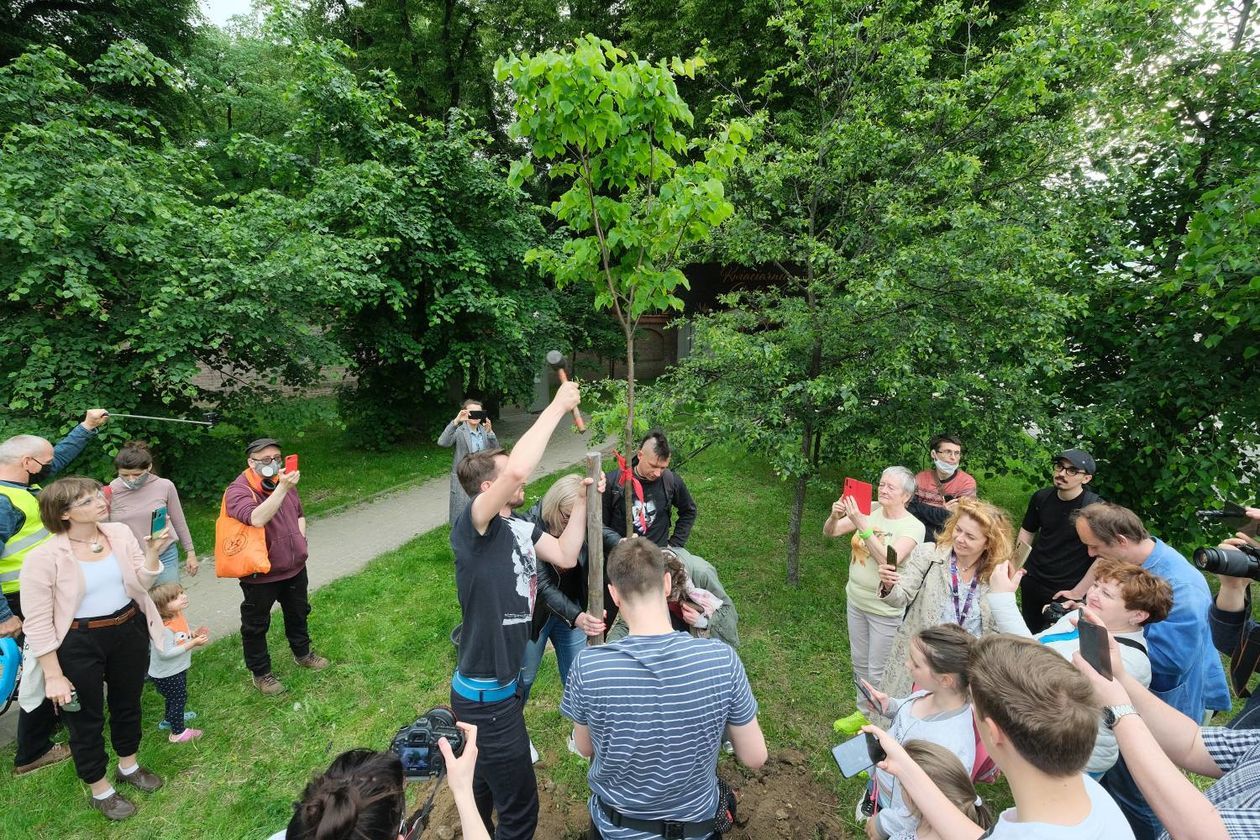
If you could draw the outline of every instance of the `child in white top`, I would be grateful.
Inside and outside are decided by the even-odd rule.
[[[202,730],[186,727],[185,721],[195,717],[195,713],[185,712],[187,697],[187,673],[191,663],[191,651],[208,643],[210,631],[204,626],[191,633],[184,613],[189,603],[186,591],[177,583],[164,583],[151,588],[150,595],[164,621],[162,645],[151,643],[150,654],[149,676],[165,701],[165,722],[171,731],[169,742],[181,743],[197,739],[203,734]]]
[[[907,667],[918,689],[907,698],[892,699],[864,682],[880,712],[891,719],[888,734],[901,744],[913,739],[937,744],[955,756],[969,772],[974,764],[976,739],[968,697],[967,663],[972,637],[955,623],[924,629],[912,639]],[[872,782],[877,808],[867,828],[868,836],[882,840],[896,836],[913,836],[920,820],[911,809],[895,776],[877,767]]]

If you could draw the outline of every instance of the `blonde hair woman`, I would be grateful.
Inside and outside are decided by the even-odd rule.
[[[907,666],[910,641],[921,630],[944,623],[958,624],[974,636],[997,632],[997,627],[987,601],[989,577],[996,566],[1010,558],[1013,548],[1011,519],[1005,511],[987,502],[962,497],[945,524],[936,543],[926,543],[915,548],[903,566],[880,565],[880,599],[889,606],[905,610],[905,617],[892,644],[881,690],[891,696],[900,697],[909,694],[912,682]]]

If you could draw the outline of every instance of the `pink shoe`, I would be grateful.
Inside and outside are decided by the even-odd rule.
[[[193,741],[201,737],[203,733],[201,729],[187,728],[177,736],[173,734],[167,737],[170,743],[181,743]]]

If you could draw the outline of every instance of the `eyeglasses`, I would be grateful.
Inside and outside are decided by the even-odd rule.
[[[946,457],[961,457],[961,449],[939,449],[935,451],[940,455]]]
[[[74,509],[82,508],[98,502],[105,502],[106,498],[104,492],[98,491],[94,494],[83,498],[71,504],[69,508]]]
[[[1068,476],[1076,476],[1082,474],[1084,471],[1073,466],[1055,463],[1053,466],[1053,471],[1057,473],[1061,472]]]
[[[269,458],[251,458],[250,460],[255,463],[262,465],[271,464],[277,464],[281,463],[283,459],[282,456],[277,455]]]

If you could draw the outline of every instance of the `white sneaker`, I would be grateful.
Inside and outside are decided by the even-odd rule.
[[[576,743],[571,733],[567,740],[568,751],[584,760],[589,760],[589,758],[581,754],[576,745]]]
[[[734,754],[734,747],[733,742],[725,739],[722,743],[722,751],[727,754]]]
[[[531,763],[533,764],[537,764],[540,758],[539,754],[533,744],[532,745],[532,738],[529,745],[530,749]]]

